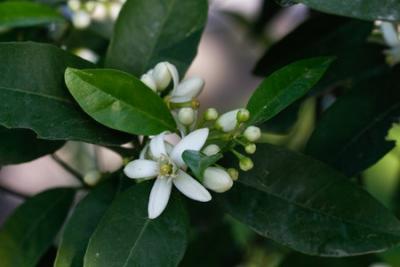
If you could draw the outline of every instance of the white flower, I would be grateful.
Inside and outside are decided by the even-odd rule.
[[[181,103],[190,101],[195,98],[200,94],[204,87],[205,83],[203,79],[197,77],[193,77],[184,80],[174,88],[170,95],[171,97],[171,102],[177,103]]]
[[[168,62],[159,62],[154,68],[151,72],[151,74],[157,86],[157,91],[162,91],[166,89],[172,80],[174,84],[174,88],[176,87],[179,82],[179,76],[176,67]]]
[[[132,179],[156,179],[150,194],[148,209],[149,218],[153,219],[159,216],[167,206],[173,184],[181,193],[194,200],[205,202],[211,200],[211,195],[200,183],[185,172],[186,166],[182,158],[182,153],[186,150],[192,150],[199,151],[207,140],[209,130],[206,128],[195,130],[185,137],[169,151],[164,138],[165,133],[156,136],[150,141],[149,150],[152,159],[140,159],[130,162],[124,169],[125,174]]]
[[[386,42],[389,46],[394,47],[400,46],[400,41],[397,30],[396,29],[393,23],[389,22],[381,22],[381,24],[380,25],[383,36]]]
[[[259,127],[254,126],[250,126],[246,128],[244,132],[244,136],[248,141],[253,142],[257,141],[261,136],[261,131]]]
[[[217,128],[218,128],[225,132],[229,132],[234,130],[238,124],[237,115],[240,109],[236,109],[225,113],[220,116],[216,122],[216,124]]]
[[[203,185],[207,188],[216,192],[221,193],[228,191],[233,185],[233,182],[230,176],[224,169],[216,167],[208,167],[204,172],[204,174]]]

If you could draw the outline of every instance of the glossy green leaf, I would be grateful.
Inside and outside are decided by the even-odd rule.
[[[54,140],[75,140],[109,145],[125,143],[129,140],[129,136],[105,127],[97,123],[84,113],[69,94],[64,82],[64,72],[67,67],[84,68],[92,67],[92,64],[51,45],[28,42],[24,43],[0,43],[0,98],[3,102],[0,106],[0,125],[10,128],[23,128],[33,130],[39,138]]]
[[[208,0],[187,0],[183,1],[169,0],[133,0],[126,2],[122,9],[114,29],[114,33],[111,42],[107,55],[106,62],[106,67],[116,68],[133,74],[137,76],[141,75],[160,61],[168,61],[177,67],[182,76],[191,63],[197,52],[197,47],[204,27],[207,19],[208,5]]]
[[[89,240],[100,220],[101,219],[114,198],[117,190],[117,184],[114,180],[110,180],[99,185],[91,191],[88,194],[75,208],[64,229],[61,242],[59,246],[57,256],[55,262],[54,267],[79,267],[83,266],[83,260]]]
[[[293,63],[273,73],[263,81],[253,94],[248,102],[247,107],[251,114],[251,118],[248,124],[259,124],[268,120],[273,117],[309,91],[320,79],[328,68],[333,58],[322,57],[303,60]]]
[[[259,61],[256,66],[254,72],[259,76],[267,76],[278,69],[294,61],[310,57],[321,56],[335,56],[336,60],[331,65],[328,72],[324,76],[316,85],[310,93],[315,93],[342,84],[350,84],[362,79],[371,77],[377,73],[383,68],[386,68],[385,58],[382,53],[383,46],[366,42],[373,28],[373,23],[362,21],[348,19],[335,16],[318,14],[318,15],[306,21],[280,41],[272,46]],[[293,44],[306,44],[293,50]]]
[[[0,3],[0,27],[20,27],[33,26],[47,24],[57,22],[63,22],[64,20],[62,16],[54,9],[44,4],[26,1],[8,1]]]
[[[397,121],[400,114],[400,88],[398,81],[399,69],[392,74],[383,75],[359,84],[347,94],[341,97],[323,114],[314,131],[308,143],[306,150],[308,154],[321,160],[335,167],[350,176],[354,175],[365,169],[375,163],[387,153],[395,146],[395,142],[386,140],[386,136],[393,123]]]
[[[400,2],[396,0],[362,0],[352,1],[332,0],[328,1],[322,0],[295,0],[296,2],[305,4],[309,7],[317,10],[323,12],[327,13],[373,21],[377,20],[400,21]]]
[[[168,267],[173,266],[177,266],[182,258],[186,248],[187,242],[188,220],[186,212],[176,194],[172,196],[165,211],[156,219],[152,220],[147,217],[147,205],[151,187],[151,183],[147,183],[138,184],[120,194],[112,204],[101,221],[90,240],[84,261],[84,267],[91,267],[150,266],[148,267],[159,266]]]
[[[211,156],[207,156],[204,154],[198,151],[187,150],[183,152],[182,157],[184,161],[193,173],[199,180],[203,179],[203,176],[205,169],[217,162],[218,160],[222,158],[222,154],[216,154]]]
[[[68,88],[75,99],[86,113],[99,122],[111,128],[134,134],[147,135],[152,135],[160,133],[167,130],[172,131],[176,129],[175,122],[169,110],[161,98],[145,85],[138,79],[126,73],[120,71],[107,69],[102,69],[80,70],[68,68],[65,74],[65,80]]]
[[[241,174],[238,183],[227,193],[220,196],[224,206],[228,213],[260,234],[286,246],[306,254],[324,256],[348,256],[380,251],[397,245],[400,241],[400,222],[389,211],[362,189],[347,181],[346,177],[322,163],[306,156],[283,148],[265,144],[259,144],[257,150],[253,170]]]
[[[0,166],[11,164],[16,164],[30,161],[40,157],[54,152],[60,148],[64,145],[64,141],[52,141],[37,139],[36,136],[32,131],[24,129],[9,129],[0,126]]]
[[[0,258],[2,267],[35,267],[41,257],[52,244],[66,217],[74,196],[74,190],[67,188],[59,188],[46,191],[35,196],[29,199],[19,207],[8,219],[0,230]]]

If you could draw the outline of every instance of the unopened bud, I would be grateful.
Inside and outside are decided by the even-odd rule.
[[[84,11],[77,11],[77,12],[73,14],[72,21],[75,27],[81,29],[88,27],[90,25],[91,19],[88,13]]]
[[[245,149],[246,153],[250,154],[254,154],[256,151],[256,145],[252,143],[247,145],[246,144]]]
[[[202,180],[204,186],[209,189],[216,192],[221,193],[228,191],[232,186],[233,182],[230,176],[224,169],[215,167],[208,167],[204,172],[204,177],[203,182]]]
[[[119,14],[122,7],[122,4],[120,3],[114,2],[110,4],[109,11],[110,16],[112,20],[116,20],[117,19]]]
[[[80,9],[81,5],[80,1],[78,0],[69,0],[68,3],[69,8],[73,11],[78,11]]]
[[[179,122],[183,124],[184,125],[188,126],[192,124],[194,122],[195,118],[195,114],[193,109],[191,108],[183,108],[179,110],[178,114],[178,118]]]
[[[157,86],[155,81],[152,75],[148,74],[143,74],[145,75],[142,75],[140,80],[148,87],[153,91],[156,92],[157,90]]]
[[[261,131],[259,127],[254,126],[250,126],[246,128],[244,132],[244,136],[248,141],[253,142],[257,141],[261,136]]]
[[[163,62],[159,63],[155,66],[152,74],[157,87],[158,92],[159,91],[162,91],[166,89],[170,83],[172,78],[166,62]]]
[[[171,94],[171,101],[177,103],[187,102],[192,100],[192,99],[197,97],[200,94],[204,87],[204,80],[200,78],[196,77],[192,77],[185,80],[181,82]]]
[[[104,3],[100,2],[95,2],[94,9],[92,13],[92,18],[99,21],[104,20],[107,16],[107,9]]]
[[[217,119],[219,114],[218,115],[218,111],[214,108],[209,108],[205,111],[204,118],[204,119],[208,121],[212,121]]]
[[[237,110],[233,110],[223,114],[219,117],[215,124],[216,128],[223,131],[224,132],[228,132],[232,131],[236,128],[237,124],[237,114],[239,110],[238,108]]]
[[[227,171],[233,181],[234,181],[238,180],[239,176],[239,174],[238,170],[237,170],[234,168],[230,168],[228,169],[227,170]]]
[[[240,123],[248,121],[250,117],[250,112],[246,109],[240,109],[237,114],[237,121]]]
[[[211,145],[206,146],[202,151],[205,155],[210,156],[214,155],[220,152],[220,148],[219,146],[214,144],[209,144]]]
[[[100,181],[101,177],[101,173],[99,171],[95,170],[87,172],[83,179],[86,184],[90,186],[94,186],[95,185]]]
[[[239,165],[240,169],[244,171],[248,171],[252,169],[254,166],[253,162],[250,158],[246,157],[244,157],[239,160]]]

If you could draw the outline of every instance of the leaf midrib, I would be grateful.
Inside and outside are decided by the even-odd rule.
[[[125,261],[123,267],[127,267],[130,260],[133,255],[134,251],[136,247],[140,241],[144,233],[147,228],[148,224],[150,223],[150,219],[146,219],[145,223],[144,223],[142,228],[138,236],[129,252],[128,256]]]
[[[8,91],[15,92],[23,94],[33,95],[53,100],[60,102],[66,103],[71,105],[75,105],[74,103],[67,99],[64,99],[60,97],[55,96],[48,94],[41,93],[18,88],[13,88],[0,86],[0,90],[4,90]]]

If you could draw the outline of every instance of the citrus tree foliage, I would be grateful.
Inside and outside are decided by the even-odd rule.
[[[244,106],[221,114],[212,106],[200,111],[198,97],[207,81],[185,75],[195,56],[208,17],[209,5],[208,0],[141,0],[85,2],[74,1],[1,1],[0,7],[0,166],[23,163],[54,153],[70,140],[106,147],[120,154],[125,164],[114,173],[91,172],[82,177],[54,155],[55,160],[78,177],[82,186],[51,189],[26,199],[0,228],[0,265],[6,267],[53,266],[57,267],[200,266],[249,266],[258,253],[266,258],[259,266],[365,266],[384,261],[397,267],[400,241],[400,221],[396,218],[399,198],[394,196],[388,208],[366,191],[364,172],[395,148],[396,142],[388,139],[388,132],[399,119],[400,107],[400,41],[396,22],[400,21],[400,2],[389,0],[328,1],[308,0],[265,2],[258,21],[246,24],[254,37],[261,36],[261,29],[280,10],[301,2],[312,10],[304,22],[270,47],[255,65],[253,74],[263,78]],[[296,139],[300,127],[306,123],[301,117],[305,107],[316,122],[311,133],[294,150],[288,143],[276,141],[270,134],[279,134],[281,140]],[[77,56],[78,48],[90,49],[92,62]],[[171,134],[179,141],[171,142]]]

